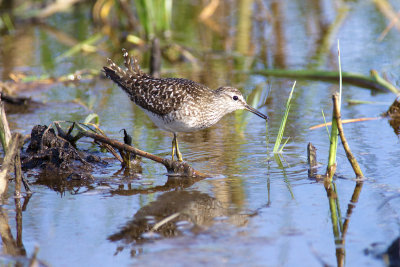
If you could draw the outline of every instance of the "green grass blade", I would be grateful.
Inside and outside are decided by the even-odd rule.
[[[90,52],[94,52],[98,50],[97,49],[95,45],[93,44],[100,40],[103,36],[100,32],[91,36],[87,39],[79,43],[72,47],[68,50],[57,57],[56,56],[55,61],[59,61],[62,59],[73,56],[83,50]]]
[[[170,31],[171,27],[172,10],[173,6],[173,0],[135,0],[136,9],[140,24],[141,24],[147,39],[147,40],[151,40],[155,36],[159,36],[164,34],[165,32]]]
[[[269,157],[269,139],[270,141],[269,132],[268,121],[266,121],[266,144],[268,159]]]
[[[294,83],[291,91],[286,104],[286,108],[285,113],[282,119],[278,133],[275,144],[273,149],[273,153],[278,153],[279,149],[280,146],[282,141],[283,135],[285,128],[289,112],[291,104],[290,104],[293,94],[294,89],[296,84],[296,80]]]
[[[291,185],[290,181],[287,176],[286,169],[284,166],[282,161],[281,156],[284,157],[282,156],[284,155],[275,153],[273,156],[274,156],[275,161],[278,165],[278,167],[282,170],[283,178],[284,176],[284,181],[287,187],[292,198],[293,199],[295,199],[293,191]]]
[[[149,39],[154,35],[152,23],[152,11],[148,4],[147,5],[147,0],[135,0],[135,5],[139,21],[142,27],[147,38]],[[151,6],[152,1],[149,1]]]
[[[338,44],[337,42],[338,48],[338,57],[339,73],[339,112],[341,107],[342,91],[342,77],[341,62],[340,51],[339,38],[338,40]]]
[[[329,206],[331,214],[331,220],[333,231],[333,232],[335,239],[335,243],[339,240],[341,239],[338,212],[336,198],[332,196],[329,196],[328,198],[329,202]]]
[[[86,118],[85,118],[83,123],[89,123],[93,121],[94,121],[93,123],[97,125],[99,124],[99,118],[98,114],[94,113],[89,114]]]
[[[285,146],[288,142],[290,140],[290,136],[289,138],[287,138],[283,145],[281,147],[278,153],[282,153],[283,150]]]
[[[326,129],[329,139],[330,141],[331,138],[327,124],[326,119],[322,108],[321,110],[322,114],[324,121],[324,122]]]
[[[172,12],[173,0],[163,0],[165,1],[164,5],[165,9],[165,16],[164,14],[165,22],[165,26],[164,30],[169,31],[171,30],[171,24]]]

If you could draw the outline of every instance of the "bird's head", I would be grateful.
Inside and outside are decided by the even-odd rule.
[[[235,111],[235,110],[244,109],[249,111],[266,120],[268,120],[268,116],[263,114],[254,108],[248,105],[242,94],[238,89],[231,87],[224,86],[226,87],[221,87],[216,90],[217,95],[219,95],[222,99],[223,97],[223,105],[227,105],[225,107],[228,113]]]

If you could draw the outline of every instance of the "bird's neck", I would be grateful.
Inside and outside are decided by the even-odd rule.
[[[231,110],[229,104],[228,106],[224,100],[224,96],[222,96],[218,94],[214,94],[214,96],[208,101],[207,108],[203,109],[203,118],[205,118],[207,122],[207,127],[211,126],[218,122],[221,118],[227,114],[235,110]]]

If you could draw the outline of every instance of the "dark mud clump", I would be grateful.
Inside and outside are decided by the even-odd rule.
[[[388,110],[388,111],[382,115],[389,118],[389,123],[397,136],[400,136],[400,102],[398,97],[392,104]]]
[[[44,184],[56,190],[57,190],[69,183],[74,186],[87,184],[93,182],[93,177],[91,174],[95,165],[99,164],[103,166],[107,164],[99,158],[99,157],[79,151],[67,140],[57,135],[54,129],[46,126],[37,125],[32,128],[30,142],[24,154],[23,152],[22,165],[23,170],[39,169],[39,173],[37,183]]]

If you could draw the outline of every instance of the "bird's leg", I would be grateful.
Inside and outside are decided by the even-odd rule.
[[[172,141],[172,152],[171,153],[172,157],[172,161],[174,161],[175,147],[176,147],[175,145],[176,137],[176,136],[175,133]]]
[[[183,161],[182,154],[180,153],[177,139],[177,135],[178,134],[174,133],[174,137],[172,143],[172,160],[174,160],[174,156],[175,152],[176,149],[176,154],[178,158],[178,161],[182,162]]]
[[[176,141],[176,154],[178,158],[178,161],[183,162],[183,158],[181,153],[180,153],[178,144],[178,140],[176,139],[175,143]]]

